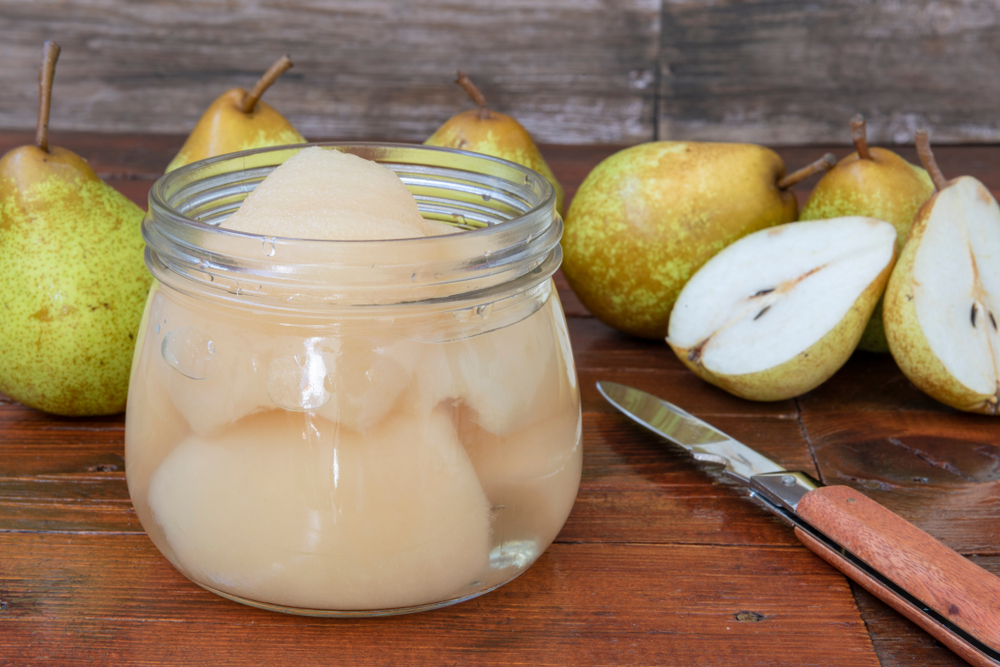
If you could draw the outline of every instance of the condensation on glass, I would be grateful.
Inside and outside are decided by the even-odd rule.
[[[176,568],[200,586],[240,602],[282,611],[330,616],[402,613],[451,604],[489,591],[525,571],[551,543],[570,513],[579,485],[582,455],[580,398],[564,316],[551,277],[562,259],[558,243],[562,228],[551,187],[540,175],[511,163],[466,153],[417,146],[325,144],[328,149],[351,152],[393,168],[414,194],[423,215],[466,230],[451,236],[385,241],[310,241],[256,236],[217,228],[263,178],[297,149],[268,149],[207,160],[173,172],[154,185],[144,226],[147,264],[154,276],[133,362],[126,425],[126,472],[131,499],[150,538]]]

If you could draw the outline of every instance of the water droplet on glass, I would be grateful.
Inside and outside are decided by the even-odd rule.
[[[161,329],[161,325],[159,324],[157,324],[155,328],[155,332],[158,334],[160,333]]]
[[[270,398],[276,405],[289,410],[300,411],[315,410],[330,401],[331,394],[324,385],[328,374],[322,354],[306,352],[301,354],[287,356],[271,361],[268,370],[267,391]]]
[[[166,363],[186,377],[196,380],[203,380],[211,378],[217,370],[218,364],[215,346],[210,334],[203,330],[196,327],[189,326],[173,330],[166,334],[161,345],[161,354]]]
[[[485,320],[493,313],[494,307],[494,303],[490,303],[486,304],[482,304],[476,308],[476,314]]]
[[[474,309],[471,308],[467,309],[455,310],[453,314],[456,320],[457,320],[461,323],[466,323],[470,321],[474,313]]]
[[[465,225],[466,223],[466,219],[464,215],[462,214],[454,214],[454,217],[457,223],[461,225]]]
[[[262,241],[262,250],[263,254],[269,257],[273,256],[275,253],[275,244],[274,246],[275,238],[273,237],[264,237]]]
[[[489,202],[491,199],[491,194],[489,193],[485,193],[481,195],[484,202]]]
[[[415,282],[416,277],[416,273],[415,272],[411,274],[410,282]]]

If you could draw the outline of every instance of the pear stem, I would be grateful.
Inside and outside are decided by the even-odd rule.
[[[48,152],[48,126],[51,102],[51,93],[56,63],[61,50],[59,45],[50,40],[43,43],[42,63],[39,75],[39,106],[37,122],[35,143],[43,151]]]
[[[915,142],[917,151],[921,162],[939,191],[946,187],[947,182],[936,161],[930,146],[929,133],[928,129],[919,129],[915,135]]]
[[[832,153],[828,153],[806,166],[784,177],[777,182],[777,187],[784,190],[806,179],[815,174],[828,171],[836,165],[836,158]]]
[[[850,122],[850,129],[853,142],[857,150],[860,159],[870,160],[872,159],[867,140],[866,122],[863,116],[859,113],[854,116]]]
[[[288,54],[284,54],[263,74],[250,91],[243,98],[240,105],[240,110],[245,114],[251,113],[262,95],[282,74],[294,65]]]
[[[477,105],[480,119],[486,119],[490,117],[490,113],[485,98],[481,92],[467,76],[467,75],[458,70],[455,83],[462,87],[469,96]]]

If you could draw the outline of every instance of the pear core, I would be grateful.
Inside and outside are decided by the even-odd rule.
[[[975,179],[965,176],[950,182],[920,210],[899,264],[887,289],[884,317],[886,332],[894,358],[911,381],[934,398],[959,409],[992,414],[1000,413],[1000,245],[1000,207],[985,186]]]
[[[222,228],[274,237],[327,240],[381,240],[425,237],[454,233],[455,229],[441,223],[426,220],[421,216],[414,197],[392,170],[354,155],[317,147],[311,147],[301,151],[278,167],[261,182],[234,214],[221,224]]]
[[[685,363],[704,378],[746,398],[776,400],[804,393],[829,377],[851,354],[888,277],[895,255],[895,229],[888,223],[861,216],[786,224],[751,234],[726,248],[704,265],[684,287],[671,314],[668,342]]]

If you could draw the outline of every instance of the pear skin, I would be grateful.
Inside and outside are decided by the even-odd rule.
[[[926,170],[912,164],[889,150],[867,146],[863,118],[857,116],[852,121],[852,132],[860,131],[860,137],[856,134],[855,141],[862,140],[859,150],[843,159],[817,183],[799,216],[799,220],[817,220],[859,215],[884,220],[894,225],[897,231],[897,252],[901,253],[914,217],[919,209],[934,194],[934,185]],[[880,299],[859,343],[859,348],[866,351],[885,353],[889,351],[882,323],[882,303]]]
[[[556,207],[561,216],[565,215],[564,201],[565,197],[563,188],[556,178],[527,130],[513,118],[507,115],[488,109],[481,93],[463,73],[459,72],[456,82],[468,92],[480,108],[459,113],[447,121],[425,141],[425,145],[472,151],[508,160],[529,168],[541,174],[552,184],[556,194]]]
[[[248,91],[236,87],[217,98],[204,113],[178,153],[166,168],[168,172],[190,163],[211,157],[256,148],[304,143],[305,139],[286,119],[271,106],[259,100],[250,113],[243,113],[239,105]]]
[[[139,229],[144,211],[101,180],[82,158],[64,149],[27,146],[12,150],[0,159],[0,288],[3,317],[0,332],[0,390],[24,404],[52,413],[71,416],[119,413],[125,406],[133,347],[151,278],[143,262],[144,243]]]
[[[776,185],[786,171],[782,160],[775,152],[757,145],[661,141],[643,144],[620,151],[600,163],[584,180],[568,211],[562,245],[564,253],[563,271],[575,293],[596,318],[628,334],[650,339],[663,339],[667,334],[670,311],[683,285],[710,258],[732,242],[759,229],[796,220],[796,196]]]
[[[938,192],[922,206],[913,223],[909,237],[886,289],[884,300],[883,319],[888,344],[894,359],[906,377],[923,392],[942,403],[962,411],[997,415],[1000,402],[1000,387],[993,393],[983,393],[972,390],[957,379],[947,368],[931,347],[920,323],[914,291],[917,285],[913,275],[915,261],[922,244],[932,212],[943,192]],[[982,184],[975,181],[974,185],[984,199],[993,197]],[[969,177],[959,177],[944,187],[950,187],[960,180],[974,181]]]
[[[838,325],[807,349],[784,363],[760,372],[735,375],[716,374],[698,363],[697,357],[667,340],[679,359],[700,378],[733,394],[750,400],[761,401],[779,401],[799,396],[821,385],[846,363],[855,349],[875,306],[886,287],[894,265],[891,260],[871,284],[861,294]]]

